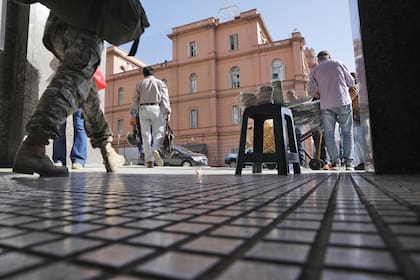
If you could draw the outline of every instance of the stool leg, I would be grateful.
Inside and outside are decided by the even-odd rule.
[[[286,175],[288,174],[287,157],[287,143],[285,137],[283,124],[280,115],[278,115],[273,118],[273,125],[274,129],[276,150],[277,158],[277,165],[278,175]]]
[[[286,108],[284,108],[284,115],[283,113],[284,118],[285,126],[287,129],[287,131],[289,146],[291,157],[293,157],[292,164],[293,162],[293,168],[294,174],[299,174],[301,173],[300,166],[299,155],[299,151],[297,146],[297,142],[294,124],[293,117],[292,113],[291,113],[290,109]]]
[[[235,175],[241,175],[242,170],[244,163],[245,148],[247,132],[248,121],[248,117],[245,110],[242,121],[241,127],[241,131],[239,149],[237,158],[237,162],[236,166]]]
[[[257,154],[259,156],[263,154],[263,147],[264,127],[264,123],[265,119],[264,117],[256,116],[254,119],[254,125],[253,146],[253,153]],[[258,161],[256,161],[255,163],[254,161],[252,168],[253,168],[252,172],[255,173],[262,173],[262,162]]]

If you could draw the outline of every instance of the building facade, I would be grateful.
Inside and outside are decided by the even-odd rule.
[[[312,49],[304,49],[305,41],[299,32],[293,32],[289,38],[274,41],[266,27],[263,19],[256,9],[243,12],[234,19],[224,22],[213,17],[174,28],[168,36],[172,41],[173,60],[153,65],[156,77],[167,82],[172,109],[171,124],[176,136],[176,143],[206,152],[211,166],[223,166],[224,154],[237,150],[239,143],[241,119],[241,107],[236,100],[240,92],[254,91],[265,85],[271,85],[271,80],[278,79],[283,80],[283,91],[293,88],[302,97],[306,95],[306,84],[310,69],[311,60],[314,56]],[[115,136],[114,144],[120,147],[126,145],[126,136],[131,131],[129,109],[136,84],[143,78],[141,69],[146,65],[139,60],[127,56],[125,52],[114,46],[107,49],[106,70],[108,86],[106,90],[105,109],[106,115]]]

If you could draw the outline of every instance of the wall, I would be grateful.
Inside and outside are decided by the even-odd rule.
[[[419,83],[419,70],[415,55],[418,51],[418,42],[420,38],[420,22],[418,18],[418,2],[413,0],[402,1],[358,1],[360,20],[360,27],[363,47],[371,126],[372,144],[375,172],[379,174],[395,174],[420,173],[420,147],[418,137],[418,132],[420,125],[419,108],[420,104]]]

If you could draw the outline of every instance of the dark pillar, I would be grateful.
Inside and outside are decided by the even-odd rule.
[[[0,117],[0,167],[11,167],[13,162],[14,155],[24,135],[24,126],[38,97],[38,75],[36,70],[31,67],[27,60],[28,27],[29,19],[29,6],[21,6],[8,1],[7,7],[6,22],[5,47],[3,52],[0,50]]]
[[[400,1],[362,1],[358,0],[359,7],[360,25],[364,56],[368,91],[373,153],[375,170],[376,174],[406,174],[413,173],[420,174],[420,141],[418,137],[420,126],[420,73],[417,58],[420,24],[418,17],[418,5],[416,0]]]

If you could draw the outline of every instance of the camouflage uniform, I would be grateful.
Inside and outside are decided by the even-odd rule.
[[[68,176],[68,169],[63,166],[55,166],[45,152],[45,145],[49,144],[49,139],[55,139],[60,137],[59,126],[66,121],[66,118],[74,113],[80,108],[84,119],[86,132],[94,148],[100,148],[107,173],[118,171],[118,167],[124,164],[125,158],[117,153],[112,147],[112,134],[106,121],[103,112],[100,107],[100,100],[92,77],[97,67],[100,63],[101,54],[103,50],[103,40],[93,33],[76,28],[57,18],[51,11],[45,27],[43,41],[45,45],[61,62],[53,78],[41,97],[37,106],[26,127],[28,136],[20,146],[15,156],[13,172],[28,174],[38,173],[40,176],[51,177]]]
[[[100,61],[103,48],[103,40],[93,33],[75,28],[58,18],[51,12],[46,23],[43,40],[44,44],[61,62],[52,80],[41,97],[37,106],[26,127],[27,133],[32,143],[47,145],[50,139],[60,138],[59,129],[60,124],[64,123],[67,117],[81,108],[87,134],[94,148],[99,148],[112,141],[112,133],[106,121],[100,105],[100,100],[92,77]]]

